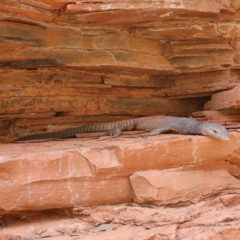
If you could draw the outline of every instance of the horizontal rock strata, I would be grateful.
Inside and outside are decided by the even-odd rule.
[[[239,19],[240,11],[238,1],[203,1],[199,2],[186,0],[180,2],[150,1],[127,2],[123,1],[57,1],[53,0],[31,1],[26,0],[22,1],[13,0],[0,2],[0,98],[0,142],[10,142],[20,136],[38,132],[49,132],[94,122],[125,119],[137,116],[155,115],[159,114],[166,115],[189,116],[194,112],[202,111],[205,105],[205,110],[233,109],[235,105],[221,105],[222,96],[209,102],[211,96],[215,93],[237,87],[240,79],[239,43],[240,35]]]
[[[57,240],[131,239],[192,240],[239,239],[240,232],[239,217],[240,140],[239,134],[240,120],[239,104],[240,100],[239,88],[240,80],[240,1],[212,0],[151,1],[147,0],[136,1],[34,0],[2,0],[0,4],[0,198],[0,240],[14,239],[23,240],[45,238]],[[139,132],[129,132],[117,138],[110,138],[98,133],[80,135],[75,139],[21,143],[8,143],[21,136],[30,134],[56,131],[91,123],[114,121],[149,115],[165,115],[193,117],[201,122],[214,122],[224,125],[230,133],[230,141],[222,141],[202,136],[183,136],[172,134],[142,138]]]
[[[90,206],[110,203],[133,202],[133,194],[139,192],[138,187],[145,195],[146,189],[155,189],[140,182],[133,181],[133,174],[130,185],[129,178],[135,171],[154,170],[175,168],[180,170],[179,175],[183,177],[186,170],[186,180],[178,183],[184,188],[189,188],[189,197],[192,198],[191,189],[187,183],[193,177],[201,184],[199,194],[202,194],[203,188],[209,188],[209,183],[200,181],[209,178],[209,182],[218,176],[222,175],[221,171],[226,171],[225,178],[226,186],[222,185],[219,191],[219,182],[211,191],[213,196],[224,190],[228,186],[231,190],[232,176],[227,172],[228,166],[226,160],[231,157],[232,152],[238,148],[240,144],[237,133],[232,133],[230,140],[224,141],[202,136],[183,136],[168,134],[164,134],[160,136],[140,138],[133,137],[127,135],[114,139],[104,137],[94,140],[93,138],[73,139],[58,141],[27,143],[4,144],[0,145],[1,153],[0,172],[0,191],[1,195],[0,202],[1,208],[6,211],[27,210],[37,210],[53,208],[65,208],[77,206]],[[171,171],[164,174],[150,174],[158,186],[158,182],[165,178],[162,184],[173,180],[179,182]],[[175,204],[175,201],[168,200],[161,200],[161,204],[168,205]],[[215,169],[216,173],[205,173],[199,169]],[[199,171],[199,178],[196,170],[191,173],[190,169],[196,167]],[[183,202],[179,196],[176,201]],[[179,191],[181,196],[184,192]],[[148,197],[155,202],[154,198]],[[159,199],[155,199],[158,204]]]
[[[4,240],[13,238],[23,240],[31,238],[48,238],[56,240],[91,240],[93,239],[98,240],[107,239],[116,240],[120,239],[127,240],[133,238],[140,240],[146,238],[150,239],[177,240],[197,240],[202,238],[207,240],[224,238],[230,240],[238,239],[239,233],[239,194],[227,194],[224,196],[217,196],[212,200],[208,199],[203,202],[194,204],[189,206],[175,207],[159,207],[147,205],[129,205],[124,204],[112,206],[101,206],[84,209],[79,207],[72,210],[36,212],[15,213],[11,215],[6,216],[0,220],[2,226],[8,225],[8,227],[4,227],[0,233],[0,238]]]

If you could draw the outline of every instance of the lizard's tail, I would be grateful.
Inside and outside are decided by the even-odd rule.
[[[59,138],[59,139],[66,138],[75,137],[76,135],[77,134],[82,133],[99,132],[103,132],[108,131],[111,124],[112,123],[99,123],[95,124],[91,124],[82,126],[75,128],[68,129],[61,131],[48,133],[36,134],[24,136],[17,139],[14,141],[20,141],[35,140],[40,139]]]
[[[133,119],[129,119],[131,120],[126,120],[114,122],[104,123],[99,123],[86,125],[61,131],[49,133],[36,134],[24,136],[17,139],[14,141],[38,140],[37,139],[58,138],[64,138],[75,137],[77,133],[78,134],[81,133],[102,132],[107,132],[111,136],[118,136],[122,133],[120,132],[126,130],[131,130],[133,129],[135,125],[135,120]]]

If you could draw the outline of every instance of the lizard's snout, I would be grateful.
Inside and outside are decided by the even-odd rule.
[[[227,132],[226,136],[224,136],[220,139],[225,140],[229,140],[230,138],[229,134]]]
[[[204,124],[203,125],[203,131],[204,135],[205,135],[218,139],[225,140],[229,140],[230,138],[229,134],[226,128],[218,124],[214,123],[206,123]]]

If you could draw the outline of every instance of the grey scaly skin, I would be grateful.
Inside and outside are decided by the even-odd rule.
[[[115,122],[103,123],[91,124],[65,130],[56,132],[48,133],[36,134],[24,136],[17,139],[14,141],[20,141],[35,140],[39,139],[56,138],[66,138],[75,137],[77,133],[78,134],[82,133],[101,132],[108,132],[108,135],[111,136],[116,137],[120,135],[122,131],[129,131],[133,129],[135,125],[135,123],[134,119],[129,119],[131,120],[126,120]]]
[[[140,118],[135,119],[136,125],[134,129],[143,130],[143,129],[151,131],[143,135],[156,135],[165,132],[169,131],[173,131],[183,135],[203,135],[218,139],[224,140],[228,140],[230,137],[227,130],[222,126],[218,124],[214,123],[201,123],[192,118],[179,117],[159,116],[154,116],[150,117],[146,117]]]
[[[16,141],[34,140],[38,139],[55,138],[62,138],[75,137],[75,135],[80,133],[101,132],[108,132],[108,135],[115,137],[120,136],[122,131],[139,130],[146,130],[150,132],[144,134],[145,136],[161,134],[161,133],[169,131],[173,131],[185,135],[203,135],[223,140],[229,140],[229,135],[226,129],[222,126],[218,124],[214,123],[201,123],[191,118],[180,117],[160,116],[151,116],[149,117],[144,117],[121,121],[116,122],[104,123],[92,124],[57,132],[30,135],[18,138]]]

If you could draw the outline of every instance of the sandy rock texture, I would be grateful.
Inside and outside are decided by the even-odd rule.
[[[240,181],[240,42],[240,0],[180,0],[166,1],[154,0],[126,1],[106,0],[102,1],[88,0],[0,0],[0,197],[0,240],[23,240],[38,239],[61,240],[134,240],[237,240],[240,235]],[[215,122],[225,126],[230,133],[230,140],[223,141],[201,136],[183,136],[175,134],[163,134],[159,136],[142,137],[140,132],[128,132],[117,138],[112,138],[100,133],[78,135],[78,138],[19,143],[13,142],[16,138],[29,134],[51,132],[88,124],[122,120],[149,115],[164,115],[192,117],[201,122]]]
[[[135,134],[126,134],[116,139],[111,139],[105,136],[96,137],[92,136],[68,140],[5,144],[0,145],[1,149],[0,200],[1,210],[0,227],[1,225],[0,239],[35,239],[39,238],[60,239],[189,239],[236,239],[239,233],[239,193],[240,183],[238,177],[239,148],[240,144],[239,133],[232,131],[230,140],[226,141],[217,140],[202,136],[182,136],[170,134],[142,138]],[[50,210],[54,208],[60,210]]]
[[[150,202],[160,205],[176,205],[185,202],[189,204],[200,201],[207,196],[216,196],[222,191],[228,191],[232,192],[232,188],[239,187],[238,180],[234,179],[228,172],[228,160],[240,144],[239,133],[232,133],[229,141],[223,141],[201,136],[194,136],[164,135],[144,138],[128,135],[113,139],[104,137],[95,140],[91,138],[75,139],[70,140],[28,143],[0,144],[1,160],[0,164],[1,174],[0,190],[1,196],[0,201],[1,209],[7,211],[32,210],[39,210],[55,208],[67,208],[77,206],[92,206],[108,204],[125,203],[136,201],[142,203]]]
[[[239,226],[240,213],[239,206],[239,194],[226,194],[223,196],[218,196],[213,199],[208,199],[203,202],[187,206],[177,207],[160,207],[149,205],[124,204],[112,206],[102,206],[87,208],[75,208],[71,210],[60,211],[60,210],[45,211],[40,213],[32,212],[17,213],[3,217],[0,221],[2,226],[6,226],[0,233],[1,240],[16,239],[21,240],[46,238],[47,239],[61,240],[65,239],[70,240],[90,240],[94,239],[99,240],[103,239],[108,240],[116,240],[120,239],[124,240],[135,239],[140,240],[144,239],[179,240],[194,240],[205,239],[209,240],[216,239],[238,239],[240,231]]]
[[[238,92],[234,88],[239,86],[240,72],[239,68],[240,36],[239,18],[240,14],[238,1],[213,0],[209,1],[186,0],[176,1],[85,1],[43,0],[39,1],[29,0],[0,1],[0,59],[0,112],[1,116],[0,127],[0,142],[10,142],[20,136],[38,132],[49,132],[90,123],[126,119],[138,116],[158,115],[190,116],[195,112],[206,110],[219,110],[225,108],[236,109]],[[236,94],[236,97],[230,96],[222,103],[223,90],[230,90],[229,95]],[[210,102],[211,95],[221,94],[214,96]]]

